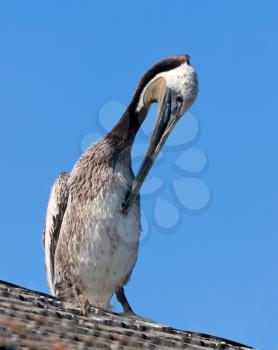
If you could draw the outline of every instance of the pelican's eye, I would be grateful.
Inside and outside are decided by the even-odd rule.
[[[178,104],[182,104],[183,102],[183,98],[180,96],[179,95],[176,99],[176,101]]]

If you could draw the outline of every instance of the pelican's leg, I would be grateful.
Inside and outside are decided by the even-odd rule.
[[[88,316],[90,313],[90,304],[88,300],[81,294],[79,294],[78,297],[79,304],[81,309],[81,312],[83,316]]]
[[[83,295],[81,291],[82,289],[80,284],[76,283],[74,287],[74,291],[76,299],[79,305],[81,310],[81,314],[84,316],[88,316],[90,312],[90,304],[87,298]]]
[[[129,304],[125,295],[124,289],[125,288],[121,287],[115,292],[118,302],[122,305],[123,309],[125,315],[135,316],[136,315]]]

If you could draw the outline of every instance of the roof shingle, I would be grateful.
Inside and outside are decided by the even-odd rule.
[[[72,305],[63,304],[56,298],[49,295],[20,287],[0,280],[0,350],[27,349],[53,350],[90,349],[107,349],[111,350],[122,349],[137,349],[148,348],[165,350],[172,349],[202,350],[207,349],[246,350],[251,348],[235,342],[203,334],[184,331],[179,330],[142,319],[129,318],[116,313],[108,312],[92,306],[90,317],[85,317],[80,315],[79,309]]]

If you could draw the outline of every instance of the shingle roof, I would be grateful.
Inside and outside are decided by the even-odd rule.
[[[74,349],[140,349],[145,348],[162,349],[178,349],[199,350],[210,349],[243,350],[252,348],[231,341],[203,334],[178,330],[170,327],[143,320],[130,318],[114,313],[105,311],[92,306],[90,317],[81,316],[78,308],[63,304],[56,298],[49,295],[20,287],[0,280],[0,349],[38,349],[42,350],[49,349],[55,350]]]

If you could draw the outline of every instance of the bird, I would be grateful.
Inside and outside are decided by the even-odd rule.
[[[115,294],[123,309],[124,314],[132,316],[136,315],[126,297],[124,288],[129,280],[137,259],[141,229],[140,214],[140,189],[156,158],[167,138],[181,117],[192,105],[197,97],[199,88],[197,74],[190,62],[190,56],[185,54],[168,57],[157,62],[143,75],[127,108],[113,128],[83,153],[70,172],[64,172],[59,175],[51,188],[46,215],[43,241],[47,279],[50,291],[61,300],[78,305],[85,316],[89,313],[91,305],[107,310],[111,310],[111,298]],[[157,118],[141,165],[135,177],[132,168],[131,149],[137,133],[146,117],[152,103],[157,103]]]

